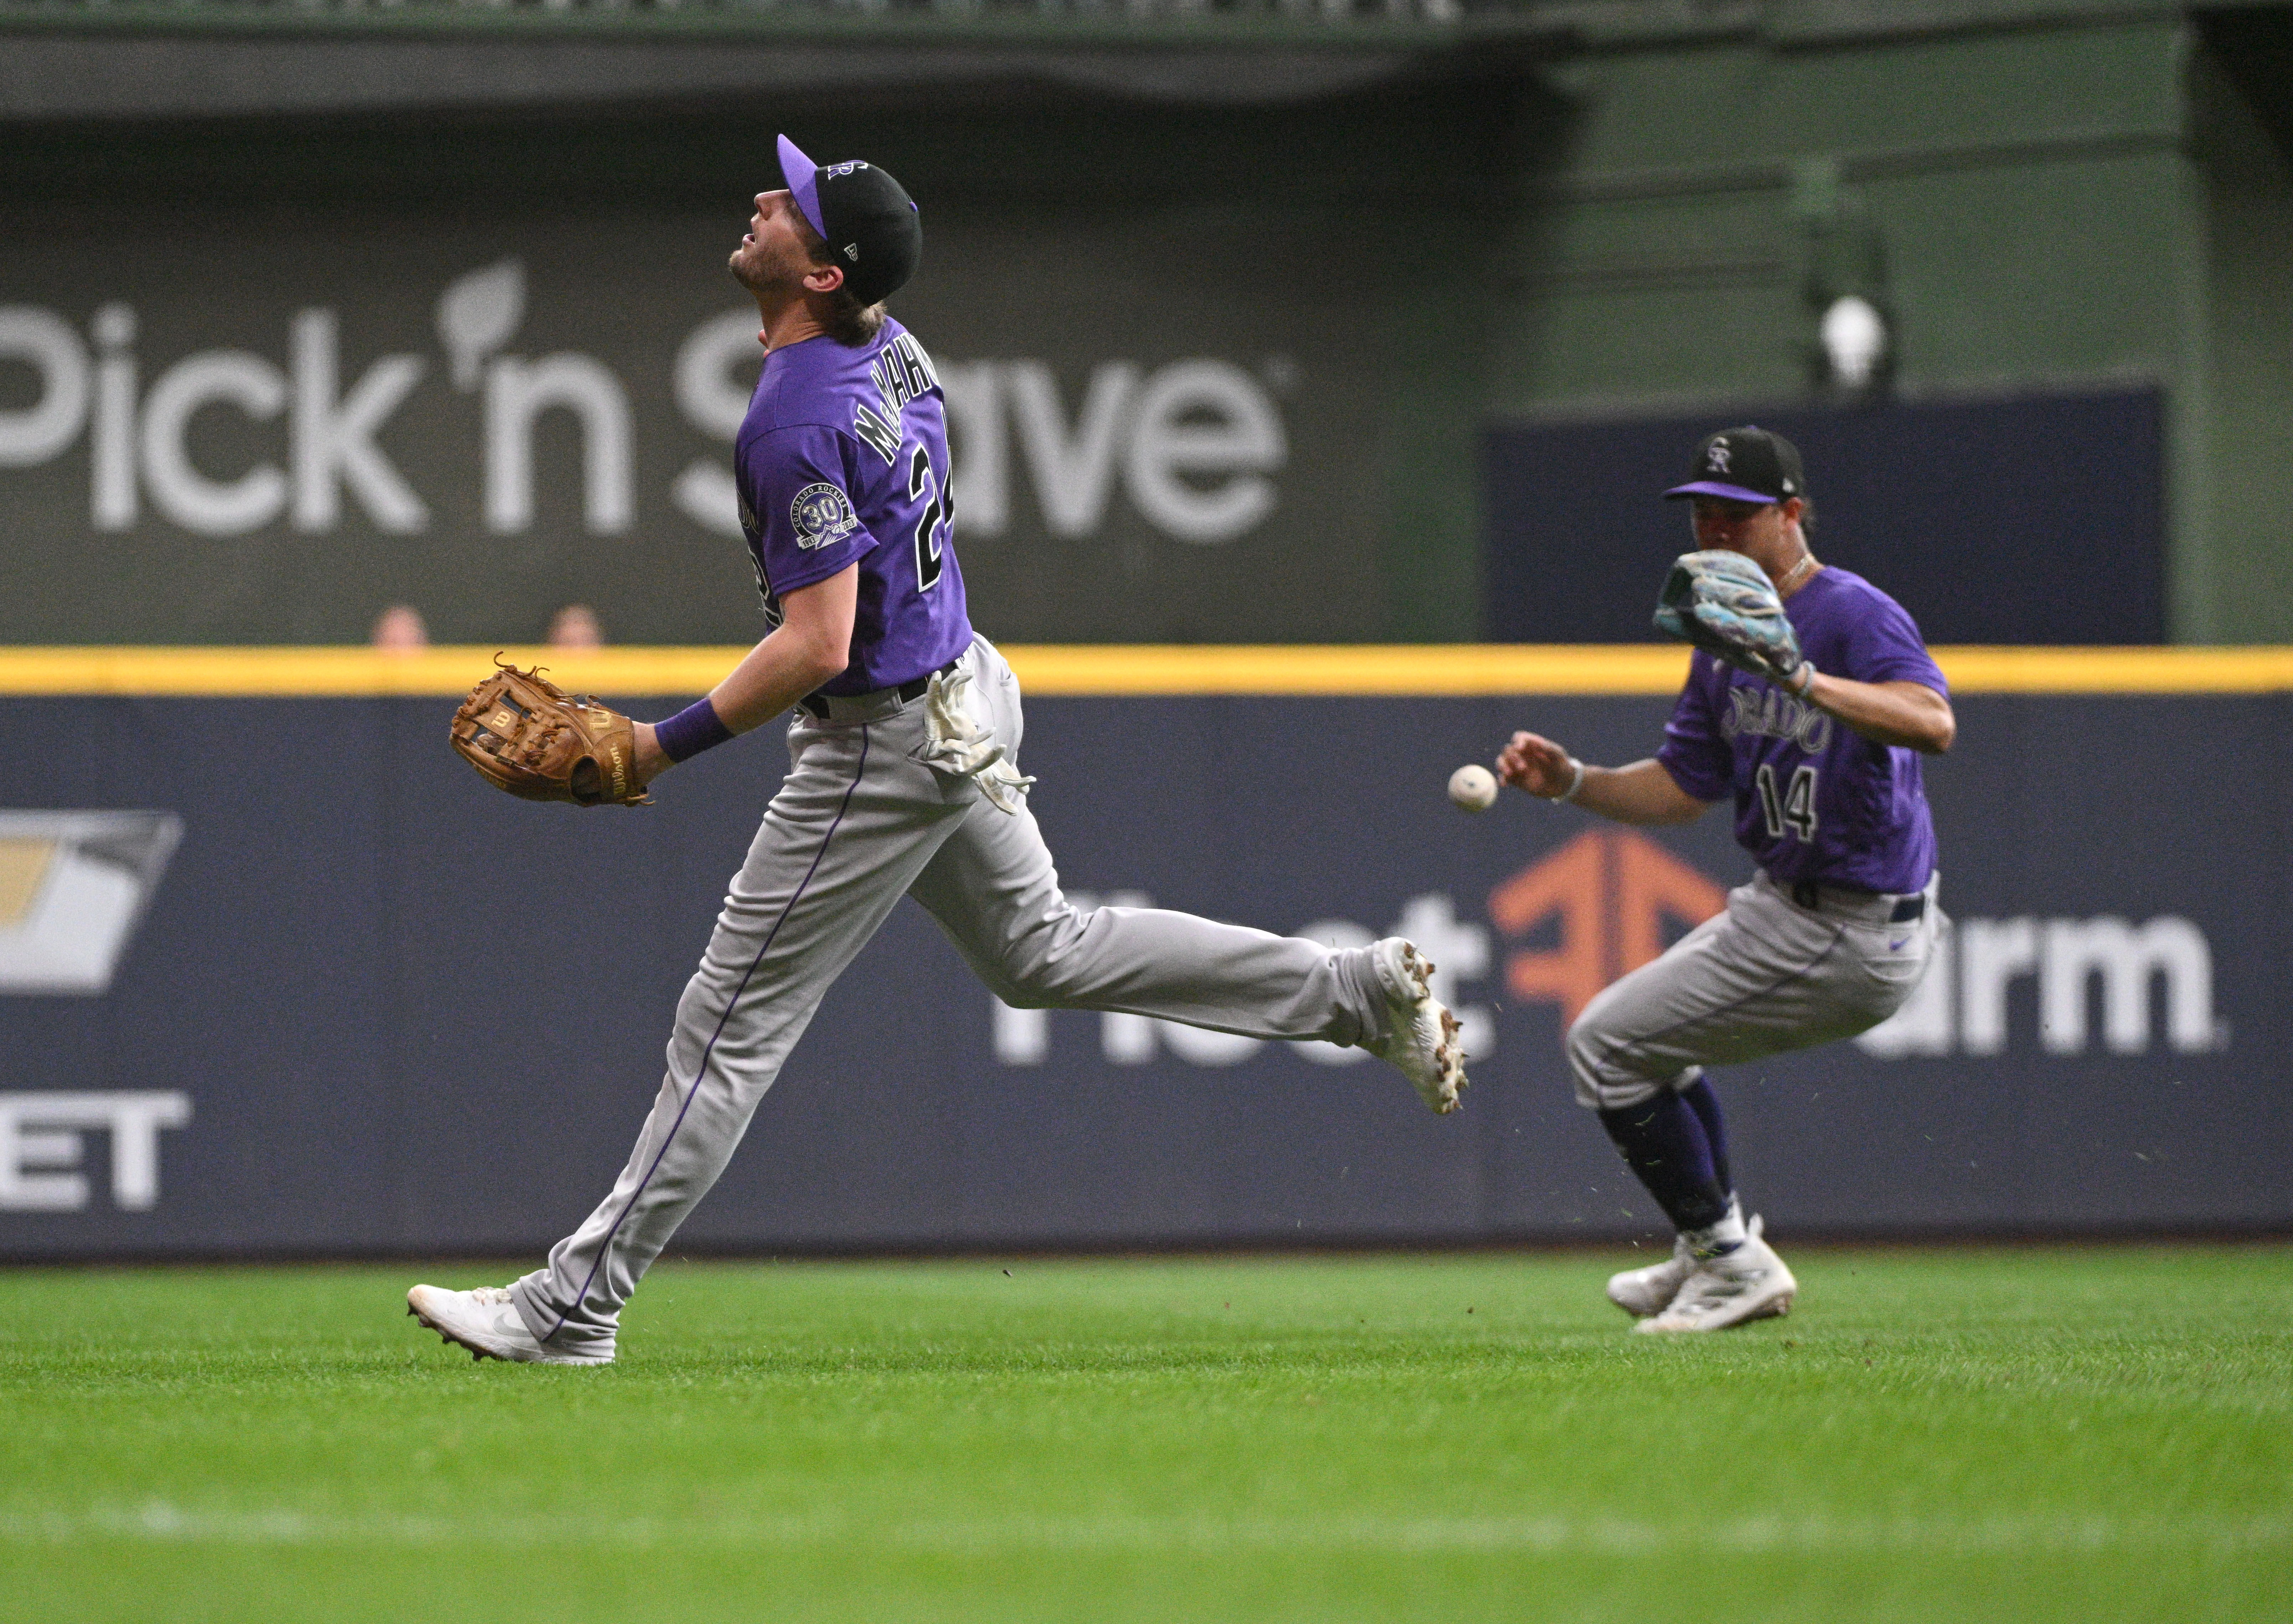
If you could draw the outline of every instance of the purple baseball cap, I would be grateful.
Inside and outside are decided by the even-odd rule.
[[[818,167],[785,134],[778,136],[777,148],[780,166],[788,186],[806,222],[825,240],[828,233],[820,206],[818,192]]]
[[[922,236],[917,204],[890,174],[863,160],[846,160],[818,166],[784,134],[778,137],[778,156],[786,183],[801,215],[828,248],[830,261],[845,272],[845,288],[868,305],[882,300],[908,281],[920,264]]]
[[[1749,425],[1713,434],[1700,444],[1690,469],[1690,481],[1664,491],[1666,499],[1707,495],[1732,500],[1764,505],[1805,495],[1805,482],[1799,451],[1780,435]]]

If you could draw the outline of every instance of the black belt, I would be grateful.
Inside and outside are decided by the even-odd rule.
[[[1924,894],[1900,897],[1888,917],[1889,922],[1905,922],[1921,918],[1925,912],[1926,899]],[[1788,892],[1795,904],[1811,911],[1819,909],[1821,888],[1817,882],[1803,881],[1792,883]],[[1834,887],[1835,890],[1851,889]]]
[[[927,693],[932,677],[944,674],[954,670],[960,661],[952,661],[936,670],[900,684],[895,690],[902,703],[910,702]],[[818,719],[826,720],[831,717],[830,696],[816,690],[799,701],[800,706]],[[840,697],[866,698],[863,694]]]

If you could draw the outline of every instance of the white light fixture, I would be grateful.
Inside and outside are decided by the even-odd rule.
[[[1849,294],[1833,300],[1821,317],[1819,332],[1833,382],[1848,389],[1860,390],[1870,386],[1887,352],[1890,337],[1885,320],[1871,303],[1859,295]]]

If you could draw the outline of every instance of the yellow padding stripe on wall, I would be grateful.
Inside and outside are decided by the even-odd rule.
[[[1208,694],[1406,696],[1662,694],[1676,691],[1686,670],[1686,651],[1670,646],[1020,646],[1005,648],[1027,692],[1038,697]],[[0,695],[245,696],[458,696],[491,667],[496,649],[472,646],[388,654],[362,647],[119,647],[0,648]],[[2051,648],[1960,646],[1934,651],[1958,694],[2248,694],[2293,689],[2293,647]],[[518,647],[504,654],[520,664],[541,664],[567,688],[625,697],[685,696],[706,692],[747,652],[739,646],[627,647],[580,652]]]

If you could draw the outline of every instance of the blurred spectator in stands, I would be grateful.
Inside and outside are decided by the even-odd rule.
[[[546,641],[553,647],[572,649],[588,649],[602,647],[604,642],[602,627],[594,611],[587,605],[576,603],[562,607],[552,619]]]
[[[370,641],[375,648],[395,651],[411,651],[427,648],[430,641],[425,621],[418,610],[409,605],[392,605],[381,612],[373,624]]]

